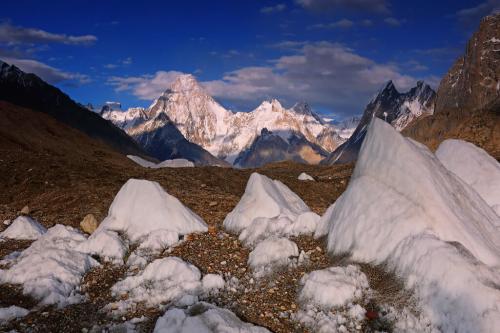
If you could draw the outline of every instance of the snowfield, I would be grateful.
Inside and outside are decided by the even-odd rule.
[[[178,159],[166,160],[159,163],[154,163],[144,159],[138,156],[132,155],[127,155],[127,157],[142,167],[155,169],[160,168],[172,168],[191,167],[195,167],[194,163],[186,159]]]
[[[425,146],[405,138],[389,125],[378,119],[373,119],[370,125],[353,174],[347,189],[325,214],[321,221],[327,224],[317,229],[317,237],[328,231],[328,251],[335,254],[350,253],[355,261],[374,263],[385,263],[406,281],[406,287],[415,289],[423,311],[435,327],[446,332],[494,332],[500,325],[500,274],[500,246],[499,217],[474,189],[447,170]]]
[[[435,153],[437,157],[443,165],[475,190],[496,212],[500,217],[500,163],[498,162],[484,150],[466,141],[449,139],[442,142]]]
[[[0,238],[14,239],[19,240],[36,240],[48,230],[44,227],[35,220],[27,216],[19,216],[13,221],[7,229],[0,234]]]

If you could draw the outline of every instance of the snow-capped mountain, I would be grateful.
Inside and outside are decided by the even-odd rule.
[[[356,116],[345,119],[336,126],[338,135],[342,138],[346,140],[350,138],[361,120],[361,117],[357,116]]]
[[[203,147],[214,155],[233,163],[239,153],[250,146],[264,128],[286,139],[294,133],[300,133],[309,141],[319,145],[327,151],[332,151],[340,142],[317,141],[317,139],[321,132],[330,127],[319,116],[314,113],[306,103],[298,103],[289,109],[284,108],[278,100],[264,101],[254,110],[250,112],[231,112],[223,107],[211,97],[192,75],[181,75],[161,97],[157,99],[149,109],[149,115],[153,116],[161,112],[166,113],[187,139]]]
[[[147,110],[131,109],[121,113],[105,112],[102,116],[124,129],[130,134],[139,135],[137,126],[143,122],[155,118],[160,114],[165,114],[173,123],[187,140],[202,147],[215,156],[233,164],[239,155],[251,146],[254,141],[261,135],[262,130],[266,129],[286,141],[294,135],[299,135],[311,143],[318,146],[324,151],[331,152],[345,140],[337,134],[334,126],[325,122],[322,118],[313,112],[307,103],[298,103],[288,110],[282,106],[279,101],[275,99],[263,102],[254,110],[250,112],[232,112],[226,109],[211,97],[192,75],[181,75],[175,81]]]
[[[102,108],[100,113],[103,118],[109,120],[121,129],[126,130],[142,123],[149,119],[145,111],[145,108],[137,107],[127,109],[129,110],[124,111],[120,109],[113,109],[107,105],[104,105]]]
[[[264,128],[248,148],[240,152],[233,164],[239,167],[259,167],[271,162],[288,161],[294,161],[300,163],[317,164],[329,154],[319,146],[310,142],[300,134],[291,134],[289,137],[285,138],[278,134],[273,133]]]
[[[340,146],[322,162],[326,164],[341,163],[347,163],[356,160],[360,148],[366,133],[366,129],[372,118],[377,117],[389,123],[399,131],[403,130],[409,124],[416,119],[433,113],[436,95],[433,89],[422,81],[418,81],[416,86],[405,93],[399,93],[392,82],[390,80],[381,91],[369,102],[359,123],[354,131],[347,141]]]

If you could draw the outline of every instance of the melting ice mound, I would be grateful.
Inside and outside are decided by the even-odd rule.
[[[493,210],[474,189],[447,170],[426,147],[402,136],[388,124],[375,118],[370,126],[360,152],[358,160],[348,188],[321,219],[329,224],[324,230],[328,232],[328,251],[335,253],[350,253],[355,260],[376,263],[385,263],[405,279],[407,287],[415,289],[427,317],[443,331],[464,332],[492,332],[500,326],[500,219]]]
[[[55,304],[61,307],[81,301],[82,297],[77,290],[83,276],[91,268],[99,264],[88,255],[75,250],[76,246],[86,240],[85,236],[68,226],[57,225],[51,228],[16,258],[10,268],[5,270],[0,270],[0,283],[22,284],[24,293],[41,300],[41,304]]]
[[[170,168],[193,167],[195,166],[194,163],[186,159],[176,159],[166,160],[159,163],[154,163],[146,160],[140,157],[133,155],[127,155],[128,158],[143,167],[148,168],[156,169],[159,168],[166,168],[170,167]]]
[[[500,217],[500,163],[498,162],[484,150],[466,141],[449,139],[442,142],[436,152],[436,156],[444,166],[473,188],[496,212]]]
[[[134,179],[130,179],[121,188],[110,207],[108,215],[103,221],[95,232],[96,234],[102,230],[107,230],[123,232],[133,243],[149,235],[152,231],[166,230],[182,235],[197,232],[203,232],[207,231],[207,226],[201,218],[185,206],[176,198],[170,195],[156,182]]]
[[[36,240],[47,231],[41,224],[31,218],[27,216],[18,216],[6,230],[0,233],[0,237],[3,238],[13,239],[20,240]]]
[[[231,232],[240,233],[240,240],[247,244],[254,244],[259,241],[271,236],[286,236],[313,233],[316,228],[319,217],[318,215],[310,211],[309,207],[293,192],[285,185],[279,181],[272,179],[254,172],[250,177],[246,187],[245,192],[238,204],[227,216],[224,221],[224,227]]]
[[[175,308],[169,310],[161,317],[157,321],[154,329],[154,333],[172,332],[187,333],[229,332],[250,333],[268,333],[269,331],[265,328],[242,322],[235,314],[228,310],[204,302],[200,302],[192,306],[186,310]]]

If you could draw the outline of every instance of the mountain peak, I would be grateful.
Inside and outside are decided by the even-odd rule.
[[[170,88],[171,92],[178,92],[197,91],[204,90],[196,79],[192,74],[183,74],[178,76],[172,84]]]

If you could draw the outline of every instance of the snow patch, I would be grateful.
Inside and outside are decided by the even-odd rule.
[[[0,233],[0,237],[3,238],[13,239],[20,240],[36,240],[48,230],[35,220],[27,216],[19,216],[13,221],[7,229]]]
[[[285,266],[289,265],[291,261],[291,258],[298,257],[299,253],[297,245],[286,238],[269,238],[258,243],[254,250],[249,253],[248,264],[254,271],[256,276],[262,276],[276,267]]]
[[[188,304],[197,301],[197,295],[201,292],[202,286],[200,281],[201,277],[200,271],[194,266],[176,257],[168,257],[166,258],[158,259],[147,265],[144,270],[136,275],[130,276],[121,281],[117,282],[112,288],[112,294],[116,297],[126,296],[126,300],[120,301],[120,309],[122,311],[134,306],[137,302],[143,302],[150,307],[154,307],[169,302],[189,300]]]
[[[362,299],[369,292],[369,285],[366,275],[362,273],[358,266],[353,265],[349,265],[345,267],[331,267],[326,269],[314,271],[303,276],[301,280],[302,289],[299,294],[299,301],[304,304],[313,304],[320,308],[327,310],[336,307],[346,306],[356,300]]]
[[[268,333],[269,331],[262,327],[255,326],[249,323],[242,322],[235,314],[228,310],[204,302],[200,302],[191,306],[185,310],[177,308],[170,309],[161,317],[157,321],[154,329],[154,333],[172,332],[183,333],[237,332],[240,333]]]
[[[159,163],[154,163],[146,160],[140,157],[133,155],[127,155],[127,157],[136,163],[143,167],[148,168],[156,169],[159,168],[172,168],[191,167],[195,167],[194,163],[186,159],[176,159],[166,160]]]
[[[304,172],[303,172],[298,176],[298,180],[307,181],[314,181],[314,178],[306,173]]]
[[[0,324],[5,323],[14,319],[26,316],[29,312],[29,310],[16,306],[11,306],[4,308],[0,308]]]

